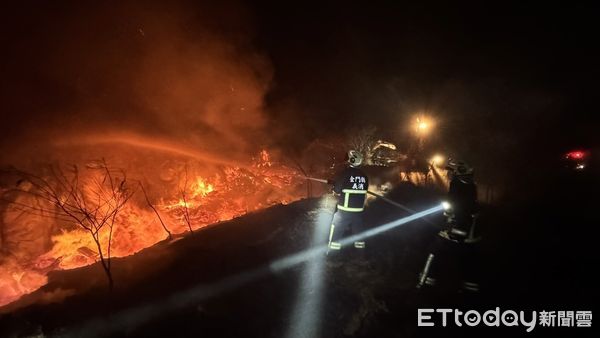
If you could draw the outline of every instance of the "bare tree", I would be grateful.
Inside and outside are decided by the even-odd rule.
[[[350,148],[359,151],[363,155],[365,160],[365,164],[370,164],[373,153],[372,152],[373,148],[377,142],[376,133],[376,129],[373,125],[365,128],[351,130],[348,141]]]
[[[184,182],[183,186],[180,187],[180,191],[181,197],[182,198],[180,206],[182,210],[184,220],[188,226],[190,233],[193,233],[193,229],[192,229],[188,203],[187,199],[188,177],[188,171],[187,164],[184,169]]]
[[[34,205],[19,205],[24,209],[41,216],[48,216],[64,221],[71,222],[88,232],[94,241],[101,265],[107,277],[110,290],[115,286],[111,270],[111,250],[113,230],[118,215],[135,192],[128,187],[126,173],[122,170],[117,170],[109,168],[104,159],[87,165],[83,173],[77,165],[70,166],[69,170],[64,170],[59,166],[50,166],[48,174],[44,177],[21,171],[16,172],[32,185],[22,192],[33,194],[39,198],[48,201],[51,208],[44,208]],[[103,244],[102,233],[106,233],[106,238]]]
[[[154,206],[150,200],[146,191],[142,183],[140,181],[139,183],[140,187],[144,195],[146,201],[149,207],[153,210],[160,222],[164,230],[167,232],[169,240],[173,239],[172,238],[172,234],[167,227],[155,206]]]

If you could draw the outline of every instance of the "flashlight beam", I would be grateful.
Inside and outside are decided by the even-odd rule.
[[[440,211],[443,210],[443,206],[439,205],[438,206],[419,212],[415,213],[412,215],[393,221],[368,230],[341,240],[340,243],[344,245],[350,244],[355,242],[361,240],[371,237],[390,230],[397,227],[421,218]]]
[[[407,212],[411,214],[416,214],[417,212],[407,207],[388,198],[384,196],[371,191],[367,191],[367,193],[372,195],[382,200]],[[435,225],[434,223],[423,217],[423,221],[430,224]]]
[[[199,284],[187,290],[179,292],[153,304],[148,304],[123,310],[110,316],[110,318],[104,317],[96,317],[75,327],[65,328],[63,337],[97,337],[111,335],[124,329],[132,329],[159,317],[163,313],[174,311],[236,289],[265,277],[272,273],[277,273],[316,258],[326,259],[327,245],[320,245],[279,259],[269,264],[250,270],[243,271],[238,274],[227,277],[211,284]],[[372,237],[431,214],[441,211],[443,207],[440,205],[376,227],[352,236],[340,240],[341,245],[348,245],[360,240]]]
[[[440,211],[443,210],[443,206],[439,205],[434,207],[394,221],[384,224],[349,237],[344,238],[339,241],[343,246],[374,236],[410,222]],[[277,272],[289,268],[324,254],[327,252],[327,245],[322,245],[305,250],[277,260],[269,265],[270,271]]]

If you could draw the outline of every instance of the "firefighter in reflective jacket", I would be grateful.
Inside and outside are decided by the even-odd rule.
[[[443,203],[447,222],[445,227],[439,233],[432,247],[424,268],[420,275],[417,287],[438,285],[438,280],[442,279],[453,288],[458,283],[459,288],[465,291],[475,292],[479,291],[479,284],[475,282],[477,248],[476,244],[480,239],[476,233],[476,219],[479,207],[477,200],[477,188],[473,178],[473,169],[465,163],[450,161],[446,168],[451,176],[448,194],[448,201]]]
[[[348,151],[348,167],[337,174],[334,180],[328,182],[334,185],[334,192],[338,199],[336,212],[334,215],[330,230],[328,246],[330,252],[338,251],[342,249],[342,244],[339,240],[349,234],[358,232],[362,226],[362,212],[364,208],[368,186],[368,177],[362,170],[358,168],[363,162],[363,158],[362,154],[354,150]],[[355,249],[365,249],[365,243],[362,239],[353,243]]]

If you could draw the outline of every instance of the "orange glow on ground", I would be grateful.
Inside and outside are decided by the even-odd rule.
[[[211,224],[229,220],[249,212],[280,203],[288,203],[303,197],[304,193],[299,175],[295,170],[273,161],[267,151],[263,150],[252,165],[245,168],[224,165],[220,171],[205,175],[201,169],[193,168],[186,174],[190,179],[186,188],[184,174],[177,175],[176,183],[170,182],[169,188],[160,186],[148,186],[156,191],[165,192],[160,196],[152,196],[154,205],[172,234],[182,234],[189,231],[188,222],[192,229],[196,230]],[[90,234],[86,230],[64,221],[57,222],[61,230],[51,237],[52,245],[50,250],[36,257],[17,258],[0,261],[0,306],[13,302],[23,295],[36,290],[47,282],[46,274],[53,270],[71,269],[96,263],[99,259],[97,247]],[[113,230],[110,257],[129,256],[168,237],[155,213],[146,204],[132,198],[117,216]],[[108,255],[109,228],[105,227],[99,232],[104,256]],[[25,216],[34,219],[32,215]]]

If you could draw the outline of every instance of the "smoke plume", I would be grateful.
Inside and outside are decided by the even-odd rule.
[[[101,2],[93,5],[76,2],[30,6],[24,5],[17,12],[14,21],[9,20],[3,37],[8,47],[3,74],[7,74],[2,90],[2,164],[18,164],[28,160],[55,156],[58,152],[65,152],[64,146],[124,141],[142,146],[144,142],[167,143],[172,148],[181,147],[230,159],[257,148],[262,142],[262,132],[266,122],[263,110],[263,99],[272,77],[268,60],[252,46],[252,24],[243,8],[237,4],[199,5],[180,1],[175,3],[143,2]],[[107,156],[92,147],[89,156]]]

